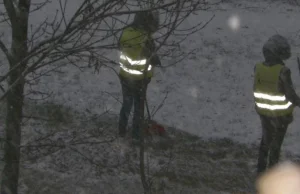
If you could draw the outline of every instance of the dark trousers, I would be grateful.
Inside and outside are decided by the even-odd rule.
[[[282,117],[273,118],[260,115],[260,118],[262,126],[262,137],[259,150],[259,155],[258,159],[257,170],[258,174],[262,173],[263,172],[268,168],[270,168],[274,165],[279,161],[281,147],[287,130],[288,126],[292,121],[292,116]]]
[[[143,84],[143,80],[132,80],[120,77],[122,89],[123,99],[123,101],[122,106],[120,111],[119,122],[119,133],[122,137],[123,136],[125,135],[127,130],[128,120],[132,107],[133,105],[134,107],[133,120],[132,130],[132,134],[133,138],[138,139],[139,139],[141,125],[142,123],[141,117],[142,111],[143,105],[144,107],[144,102],[142,102],[143,93],[141,92],[144,91],[144,95],[147,96],[145,95],[147,88],[148,83],[149,85],[150,79],[146,79],[146,83]],[[146,89],[142,90],[144,86],[145,88]]]

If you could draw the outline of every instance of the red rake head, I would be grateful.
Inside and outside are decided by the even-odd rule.
[[[152,122],[151,124],[150,122],[148,129],[147,128],[146,133],[150,135],[150,134],[155,135],[159,135],[161,136],[165,134],[165,128],[161,125],[154,122]]]

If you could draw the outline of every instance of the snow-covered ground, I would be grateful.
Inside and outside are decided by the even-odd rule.
[[[166,69],[166,73],[158,70],[149,87],[148,96],[150,106],[156,106],[163,100],[168,90],[169,94],[162,109],[156,114],[155,119],[162,123],[205,138],[216,137],[228,137],[244,143],[251,143],[256,142],[260,139],[261,129],[258,117],[254,110],[252,90],[253,78],[253,68],[256,63],[263,60],[261,49],[268,37],[278,32],[289,39],[293,47],[293,57],[285,62],[292,71],[292,78],[296,88],[300,86],[299,74],[296,63],[296,57],[300,50],[297,46],[299,42],[299,27],[297,22],[300,15],[299,11],[300,7],[281,1],[270,2],[264,1],[232,1],[228,3],[223,3],[212,11],[204,11],[189,18],[183,27],[189,27],[200,20],[207,21],[215,13],[215,17],[209,25],[198,33],[191,36],[181,45],[181,49],[192,49],[197,48],[198,52],[192,55],[186,60],[175,66]],[[111,69],[104,69],[98,74],[91,71],[81,72],[69,66],[67,72],[61,75],[59,74],[44,78],[39,86],[43,90],[48,88],[54,92],[54,100],[78,110],[88,109],[94,113],[100,113],[108,107],[113,113],[118,114],[120,107],[120,103],[115,98],[121,99],[121,88],[117,77]],[[284,143],[284,150],[299,152],[299,144],[297,140],[300,134],[298,130],[299,122],[299,110],[296,109],[294,122],[290,127]],[[240,25],[237,30],[233,30],[228,23],[232,16],[239,17]],[[117,53],[112,51],[109,55],[112,59],[117,60]],[[171,61],[163,60],[163,65],[170,65]],[[109,92],[112,96],[102,93]]]
[[[255,165],[257,147],[251,144],[257,144],[260,139],[261,129],[258,117],[255,112],[252,92],[253,74],[253,68],[256,63],[263,60],[261,49],[264,42],[272,35],[278,32],[289,39],[293,47],[293,57],[285,62],[292,71],[292,77],[296,89],[300,87],[300,78],[296,63],[297,53],[300,55],[299,42],[299,28],[297,20],[300,16],[300,7],[281,1],[232,0],[224,2],[213,10],[201,12],[197,15],[193,15],[183,26],[187,28],[200,20],[207,21],[214,15],[216,16],[209,25],[198,33],[191,36],[181,45],[182,49],[197,49],[196,53],[175,66],[167,68],[165,72],[157,70],[148,90],[148,99],[151,107],[156,106],[163,100],[167,92],[169,93],[164,105],[156,115],[154,119],[163,124],[195,135],[209,141],[199,140],[185,134],[174,136],[175,140],[179,142],[174,150],[175,156],[171,171],[171,175],[163,175],[164,183],[175,188],[167,188],[168,193],[180,193],[180,188],[187,193],[200,193],[243,192],[251,190],[252,173],[255,169]],[[129,164],[136,161],[135,155],[121,146],[126,144],[115,142],[106,146],[84,147],[77,148],[83,153],[71,154],[70,148],[57,152],[52,155],[38,159],[31,159],[22,166],[21,185],[30,187],[32,193],[40,193],[41,189],[46,193],[98,193],[102,188],[106,188],[107,193],[141,193],[139,177]],[[117,116],[120,108],[121,90],[118,79],[112,70],[103,68],[99,74],[89,70],[82,72],[73,67],[67,67],[64,73],[43,77],[38,87],[42,91],[54,91],[51,101],[57,104],[61,104],[79,112],[77,116],[88,111],[96,117],[109,108],[113,120],[108,121],[115,127],[110,127],[108,134],[116,132]],[[74,137],[93,135],[90,131],[101,123],[83,122],[78,118],[74,117],[71,125],[56,127],[66,139]],[[298,139],[300,135],[298,131],[300,111],[296,108],[295,115],[295,120],[290,127],[284,142],[283,153],[287,151],[294,155],[300,155]],[[52,128],[43,124],[29,121],[23,127],[23,143],[34,137],[33,132],[38,136],[37,129],[41,133]],[[151,151],[155,168],[161,168],[168,158],[163,151],[156,151],[154,147]],[[101,164],[107,164],[111,167],[97,169],[97,165],[89,165],[90,161],[81,155],[92,156]],[[238,18],[240,24],[235,30],[228,23],[232,17]],[[224,140],[207,140],[211,138],[228,138],[241,143],[247,143],[249,147]],[[120,168],[115,168],[115,158],[127,164]],[[107,55],[117,61],[117,52],[113,51]],[[163,65],[171,65],[172,61],[163,60]],[[24,155],[30,155],[26,159],[30,158],[31,151],[25,150]],[[33,17],[31,23],[43,18]],[[57,179],[51,186],[48,181]],[[122,152],[131,153],[125,157]],[[42,115],[47,113],[35,112]],[[114,186],[108,187],[113,182]]]

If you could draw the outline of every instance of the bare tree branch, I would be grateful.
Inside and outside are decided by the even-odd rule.
[[[50,18],[44,17],[40,22],[29,27],[28,22],[29,13],[36,12],[45,7],[50,1],[47,0],[34,4],[29,0],[24,0],[14,1],[4,0],[6,13],[0,13],[1,21],[12,23],[9,27],[12,32],[12,43],[9,50],[7,45],[0,41],[0,48],[7,58],[9,62],[7,70],[0,78],[0,83],[7,81],[5,88],[0,87],[3,93],[0,97],[0,101],[6,99],[12,107],[18,107],[15,109],[9,109],[9,115],[7,118],[6,128],[10,135],[15,138],[12,145],[19,145],[13,147],[14,151],[10,153],[8,147],[6,150],[8,154],[12,153],[16,154],[16,160],[19,160],[18,150],[20,145],[21,133],[19,133],[21,128],[23,101],[25,95],[37,96],[44,99],[47,93],[35,90],[33,86],[39,83],[39,79],[43,76],[47,76],[51,73],[61,71],[60,69],[68,65],[72,65],[82,71],[86,68],[91,67],[98,68],[103,66],[111,69],[118,74],[115,68],[119,63],[107,56],[107,53],[118,49],[118,37],[120,32],[130,24],[131,15],[137,13],[145,11],[156,11],[163,16],[163,21],[159,27],[160,32],[159,37],[155,40],[158,45],[155,51],[164,57],[171,57],[174,62],[182,60],[194,51],[181,51],[180,44],[189,36],[205,27],[209,21],[205,23],[200,22],[189,28],[180,29],[180,27],[192,13],[196,15],[197,11],[207,9],[208,5],[202,0],[168,0],[170,1],[150,0],[131,1],[123,0],[106,0],[102,1],[94,0],[83,0],[74,11],[73,15],[67,15],[67,7],[71,1],[65,0],[57,0],[58,9]],[[145,191],[151,190],[152,182],[145,170],[144,152],[146,148],[143,144],[140,151],[140,168]],[[75,141],[71,141],[67,143],[58,145],[58,148],[70,147],[68,145],[95,144],[99,144],[103,142],[99,141],[81,140]],[[55,145],[54,140],[43,144],[29,145],[31,148],[40,146],[49,147]],[[29,85],[29,91],[24,92],[24,85]],[[164,103],[166,97],[154,113],[155,114]],[[44,118],[32,117],[28,116],[28,119],[42,119]],[[18,184],[15,179],[13,184]],[[163,65],[164,69],[169,65]],[[6,168],[6,174],[10,173]],[[27,32],[30,27],[30,33]],[[89,158],[91,162],[95,161]],[[18,134],[14,133],[16,130]]]
[[[0,40],[0,48],[5,55],[9,63],[11,63],[11,55],[3,42]]]

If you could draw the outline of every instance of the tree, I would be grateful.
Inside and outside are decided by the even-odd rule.
[[[179,45],[186,37],[202,28],[207,24],[195,24],[193,28],[189,29],[179,29],[182,22],[191,14],[199,10],[204,10],[207,2],[200,0],[137,1],[117,0],[82,0],[78,2],[74,0],[57,0],[58,9],[53,18],[45,18],[43,22],[30,26],[29,21],[32,13],[40,11],[52,3],[50,0],[39,1],[29,0],[3,0],[2,23],[7,23],[11,34],[11,43],[7,44],[0,40],[0,47],[6,58],[6,62],[4,68],[7,71],[0,75],[0,88],[3,93],[0,97],[0,101],[6,101],[7,113],[6,111],[5,131],[6,135],[5,140],[5,157],[4,155],[5,165],[2,176],[1,189],[1,194],[18,194],[18,188],[19,167],[20,157],[21,128],[23,105],[25,94],[26,86],[33,84],[40,77],[53,71],[58,68],[70,64],[80,68],[105,66],[112,67],[119,64],[115,61],[105,56],[105,51],[113,49],[117,49],[117,35],[128,23],[131,15],[139,11],[152,10],[150,11],[158,10],[162,13],[163,19],[160,29],[161,33],[157,40],[159,44],[158,49],[163,48],[161,52],[161,56],[178,57],[178,61],[182,60],[188,53],[181,53]],[[75,4],[77,9],[71,14],[66,11],[70,4]],[[85,63],[85,66],[79,66],[79,63]],[[168,41],[171,35],[173,40]]]
[[[9,193],[17,194],[19,170],[20,151],[19,147],[21,140],[21,131],[22,111],[24,96],[24,88],[25,80],[23,76],[21,76],[22,72],[26,69],[27,60],[25,59],[28,51],[27,41],[28,25],[28,19],[30,7],[30,1],[20,0],[17,5],[16,2],[5,0],[4,3],[10,21],[12,33],[12,42],[10,52],[1,42],[1,49],[6,55],[9,65],[10,75],[9,73],[8,85],[12,88],[7,93],[7,109],[5,127],[6,134],[5,153],[4,157],[6,163],[3,172],[3,176],[1,186],[1,193],[6,194],[11,194]]]

